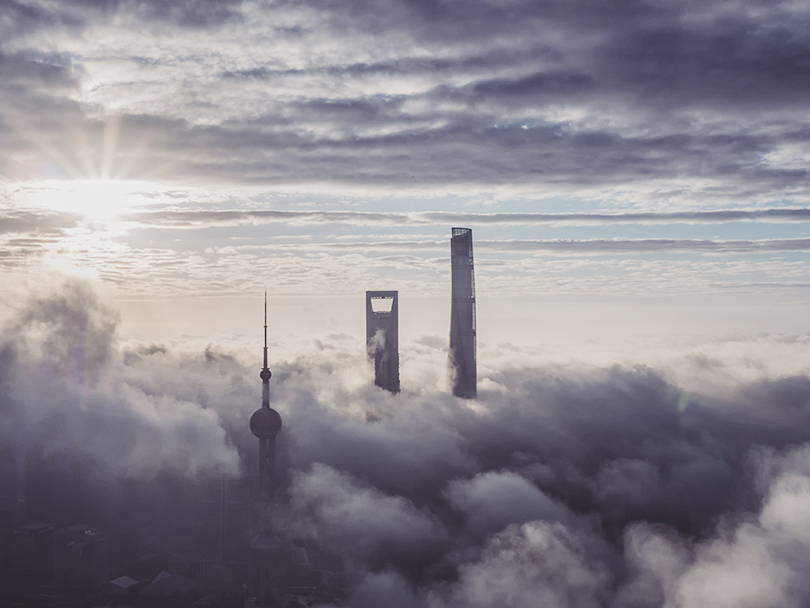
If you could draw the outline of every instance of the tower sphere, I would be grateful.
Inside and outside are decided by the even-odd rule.
[[[272,376],[271,372],[269,369],[265,368],[260,371],[260,377],[263,381],[265,380],[269,380]]]
[[[252,433],[257,437],[261,439],[268,439],[276,436],[281,429],[282,425],[282,421],[278,412],[271,408],[262,407],[253,414],[250,420],[250,428]]]

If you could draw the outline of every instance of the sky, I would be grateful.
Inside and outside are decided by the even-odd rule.
[[[22,485],[32,452],[62,463],[87,492],[168,472],[192,483],[203,471],[242,475],[256,458],[246,422],[259,403],[262,303],[267,290],[272,401],[292,445],[288,506],[273,515],[291,531],[343,552],[358,576],[348,605],[417,608],[536,605],[588,607],[799,606],[809,603],[810,392],[808,156],[810,152],[810,5],[799,1],[587,0],[277,0],[0,0],[0,448],[0,488]],[[479,400],[464,403],[446,393],[450,283],[449,236],[454,225],[473,229],[477,304]],[[374,387],[364,343],[365,290],[399,290],[402,394],[393,397]]]
[[[450,226],[468,226],[474,231],[482,341],[565,342],[613,331],[657,335],[802,332],[807,289],[807,159],[809,132],[806,112],[809,9],[801,2],[624,1],[620,2],[422,1],[315,2],[111,1],[40,2],[3,1],[0,37],[0,193],[5,299],[11,305],[63,276],[89,279],[124,312],[123,322],[130,333],[149,337],[182,329],[189,333],[248,331],[246,306],[255,317],[264,289],[276,300],[280,326],[316,332],[362,328],[362,293],[367,289],[399,289],[405,335],[447,333]],[[228,321],[204,328],[196,305]],[[329,314],[319,299],[330,297]]]

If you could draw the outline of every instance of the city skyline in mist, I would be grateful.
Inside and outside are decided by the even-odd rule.
[[[0,0],[0,524],[0,533],[12,537],[18,498],[25,497],[29,520],[108,527],[111,573],[123,573],[145,555],[176,556],[210,540],[211,530],[186,514],[211,479],[248,480],[256,468],[257,446],[247,421],[261,403],[262,301],[267,290],[269,404],[283,417],[283,488],[271,514],[287,542],[340,554],[350,579],[345,606],[415,608],[515,607],[600,608],[792,607],[810,604],[806,565],[810,559],[810,378],[808,190],[810,9],[800,2],[656,0],[303,0]],[[477,399],[455,399],[448,389],[452,226],[474,230]],[[376,388],[366,346],[365,292],[397,291],[400,393]]]

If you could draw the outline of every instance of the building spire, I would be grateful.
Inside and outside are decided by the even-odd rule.
[[[262,382],[262,405],[252,416],[250,420],[250,430],[260,441],[259,473],[261,501],[270,501],[274,491],[275,439],[282,426],[282,421],[278,412],[270,407],[269,396],[269,381],[272,375],[268,368],[267,325],[267,297],[265,291],[265,311],[264,332],[263,365],[260,375]]]
[[[264,350],[263,365],[263,369],[268,369],[268,362],[267,349],[268,351],[267,342],[267,293],[265,290],[264,309]]]
[[[267,293],[265,290],[264,315],[264,337],[263,360],[263,367],[260,373],[260,377],[262,380],[262,408],[269,408],[269,380],[272,375],[268,367],[267,325]]]

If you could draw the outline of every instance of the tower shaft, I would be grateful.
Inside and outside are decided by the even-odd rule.
[[[449,364],[450,370],[450,380],[453,394],[458,397],[472,399],[477,398],[476,339],[476,311],[472,235],[471,228],[453,228],[451,240],[451,260],[452,282],[450,342]]]
[[[368,355],[374,361],[375,374],[375,385],[397,394],[400,390],[398,342],[398,291],[366,291],[366,300],[367,343]]]
[[[260,495],[263,502],[269,501],[274,494],[275,468],[276,437],[259,438],[259,485]]]

